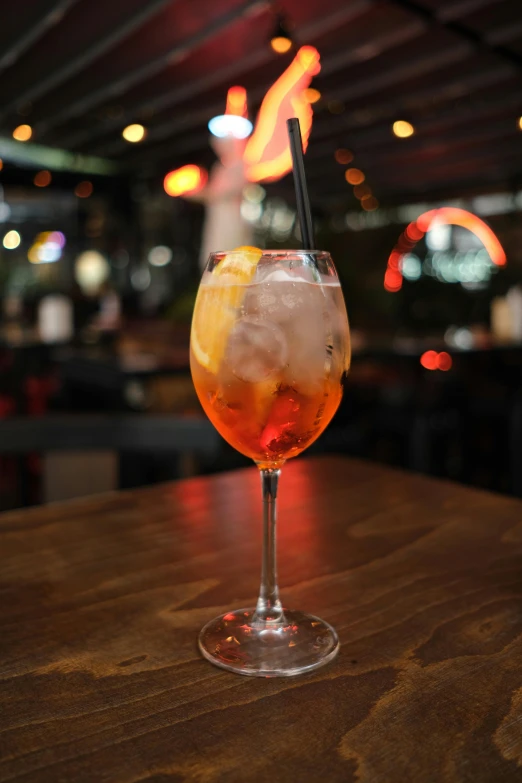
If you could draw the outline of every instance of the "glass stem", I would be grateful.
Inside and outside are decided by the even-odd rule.
[[[277,579],[276,548],[276,502],[279,477],[281,473],[280,469],[265,468],[260,470],[263,501],[263,548],[261,582],[260,592],[252,624],[259,624],[272,626],[284,623],[284,617],[283,608],[280,600]]]

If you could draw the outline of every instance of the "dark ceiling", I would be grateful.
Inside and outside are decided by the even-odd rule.
[[[306,163],[313,195],[322,202],[343,197],[349,189],[333,156],[336,147],[348,147],[355,152],[355,161],[381,201],[456,194],[471,189],[518,187],[522,184],[522,135],[516,123],[522,112],[522,0],[387,0],[281,0],[278,7],[294,25],[295,42],[315,44],[322,57],[322,71],[313,83],[324,96],[316,108],[315,122]],[[289,62],[291,55],[277,57],[266,43],[274,24],[274,5],[250,0],[58,0],[24,0],[3,10],[0,34],[0,133],[7,137],[21,121],[33,125],[33,142],[113,159],[131,173],[158,176],[187,161],[209,163],[207,120],[224,109],[226,89],[235,82],[249,89],[250,109],[255,111],[266,89]],[[121,138],[121,129],[130,122],[142,122],[149,133],[140,145],[130,145]],[[390,126],[397,118],[411,121],[417,132],[409,139],[395,139]]]

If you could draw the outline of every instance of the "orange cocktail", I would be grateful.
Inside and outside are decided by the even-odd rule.
[[[241,252],[223,254],[203,276],[194,313],[191,353],[191,369],[196,390],[204,410],[216,428],[232,446],[261,465],[280,465],[283,461],[300,453],[320,435],[332,418],[341,400],[343,377],[349,366],[348,326],[343,298],[337,279],[331,280],[313,268],[290,262],[287,251],[268,256],[252,248]]]

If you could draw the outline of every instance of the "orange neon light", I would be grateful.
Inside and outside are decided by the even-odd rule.
[[[505,252],[499,240],[491,228],[481,219],[476,215],[466,210],[454,207],[441,207],[424,213],[406,227],[389,257],[384,282],[385,289],[390,292],[397,292],[402,286],[402,276],[399,262],[402,254],[410,251],[413,247],[429,230],[434,222],[456,225],[468,229],[481,241],[494,264],[498,266],[504,266],[507,260]]]
[[[234,86],[229,89],[227,95],[227,101],[225,114],[240,116],[247,118],[248,116],[247,101],[247,96],[245,88],[240,86]]]
[[[319,53],[313,46],[302,46],[291,64],[268,91],[261,105],[255,129],[246,146],[244,157],[247,179],[252,182],[276,180],[288,173],[292,167],[292,163],[285,120],[295,116],[300,122],[304,150],[306,150],[312,124],[313,111],[304,94],[312,79],[320,70]]]
[[[206,170],[196,165],[190,164],[170,172],[165,176],[164,183],[164,189],[168,195],[175,197],[194,194],[200,191],[206,184],[208,177]]]

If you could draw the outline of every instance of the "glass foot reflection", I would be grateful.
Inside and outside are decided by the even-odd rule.
[[[339,651],[339,642],[335,630],[327,623],[315,616],[296,611],[285,610],[285,622],[281,624],[255,622],[255,609],[243,609],[227,613],[209,622],[202,630],[199,637],[199,647],[204,657],[219,667],[249,676],[292,676],[311,671],[331,661]]]

